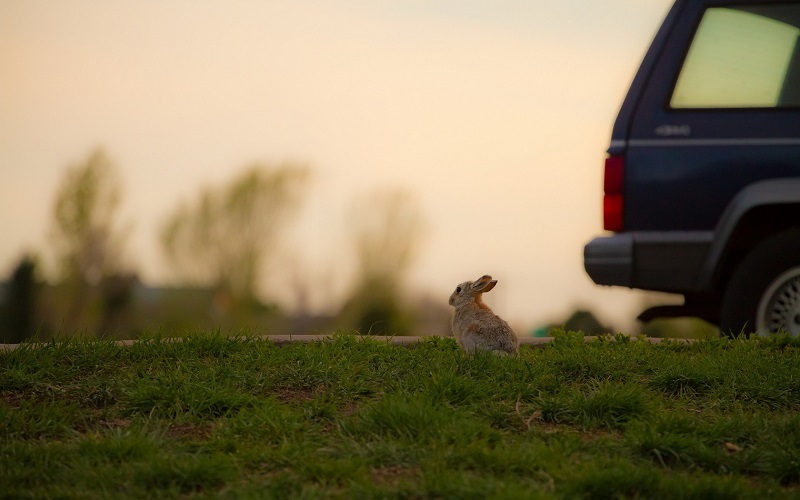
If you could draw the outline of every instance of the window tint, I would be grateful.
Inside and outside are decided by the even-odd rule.
[[[797,45],[800,34],[800,6],[776,6],[741,8],[708,8],[704,14],[679,75],[670,104],[674,108],[742,108],[787,107],[800,105],[800,50]]]

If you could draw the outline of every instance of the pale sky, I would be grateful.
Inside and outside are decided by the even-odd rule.
[[[27,250],[47,256],[47,235],[56,188],[67,166],[82,162],[96,147],[103,147],[118,167],[124,187],[122,218],[134,224],[127,245],[128,260],[147,283],[166,282],[157,236],[160,225],[178,203],[193,198],[202,186],[227,180],[251,162],[301,161],[310,165],[314,178],[275,272],[264,280],[263,293],[291,308],[293,280],[307,281],[314,309],[323,310],[346,294],[352,263],[345,217],[354,198],[392,186],[412,192],[429,224],[409,281],[410,290],[445,300],[457,283],[491,273],[500,283],[484,300],[522,332],[552,320],[562,320],[574,307],[588,307],[619,328],[633,328],[642,293],[595,286],[582,270],[583,245],[601,232],[602,164],[616,112],[646,49],[672,2],[667,0],[441,0],[284,0],[64,0],[0,0],[0,275],[6,278]]]

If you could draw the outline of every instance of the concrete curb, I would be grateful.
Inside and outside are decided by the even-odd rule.
[[[293,343],[309,343],[327,341],[333,339],[334,335],[265,335],[258,338],[271,341],[277,345],[285,345]],[[452,337],[431,336],[356,336],[358,340],[369,339],[400,346],[413,347],[426,339],[435,338],[450,338]],[[552,341],[554,337],[523,337],[519,339],[522,346],[543,347]],[[657,344],[667,341],[681,343],[690,343],[691,339],[677,339],[647,338],[645,340],[653,344]],[[114,341],[115,345],[129,346],[141,341],[146,342],[147,338],[143,340],[124,340]],[[0,344],[0,350],[14,350],[21,344]],[[186,338],[177,337],[164,340],[179,343]],[[597,341],[597,337],[586,336],[584,341]],[[42,347],[47,346],[47,342],[31,344]]]

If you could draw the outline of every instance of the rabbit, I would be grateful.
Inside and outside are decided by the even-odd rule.
[[[449,298],[449,305],[456,307],[452,322],[452,330],[458,344],[465,352],[470,353],[479,350],[492,351],[499,354],[514,355],[519,354],[519,340],[506,321],[497,316],[481,299],[482,294],[493,289],[497,283],[491,276],[485,275],[474,282],[469,281],[459,284]]]

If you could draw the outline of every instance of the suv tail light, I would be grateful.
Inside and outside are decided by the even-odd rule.
[[[624,157],[620,156],[610,156],[605,160],[604,177],[604,190],[603,209],[604,229],[609,231],[618,232],[623,230],[623,190],[624,168]]]

